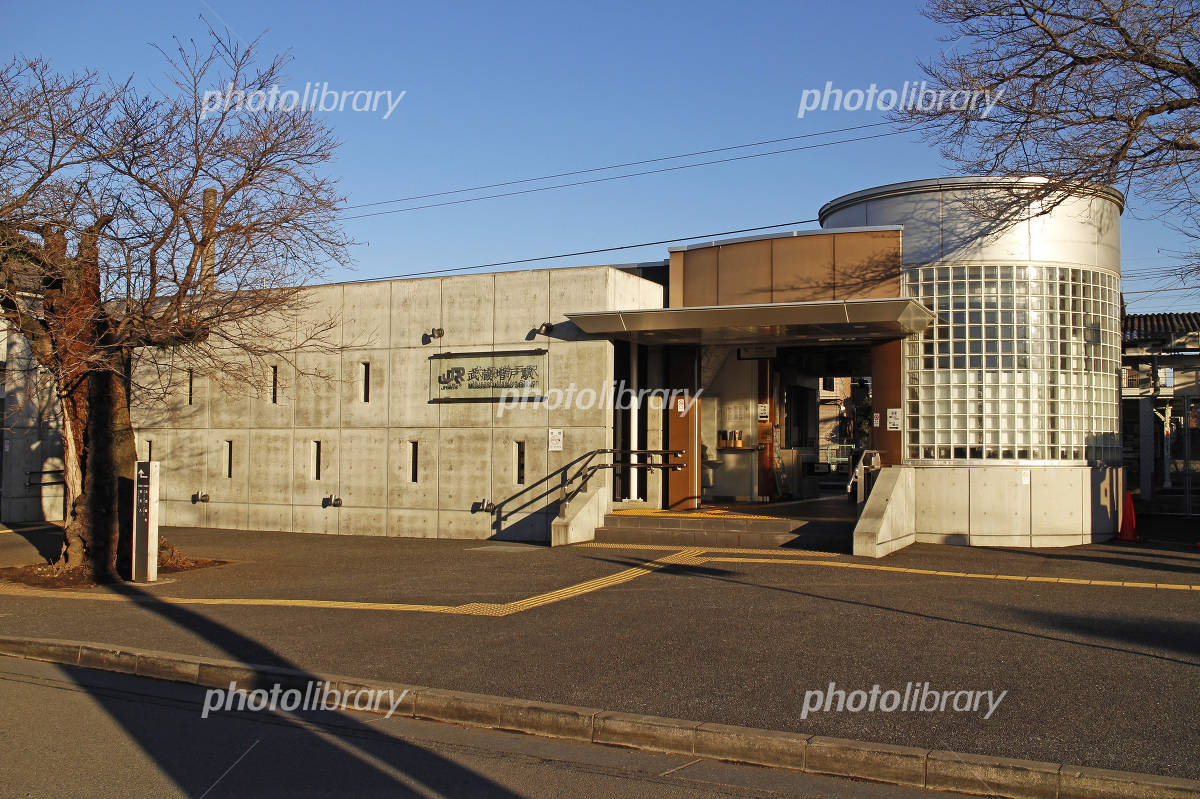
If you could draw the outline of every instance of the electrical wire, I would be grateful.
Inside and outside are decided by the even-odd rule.
[[[511,180],[495,183],[393,199],[343,206],[342,211],[419,200],[473,191],[479,191],[508,186],[610,170],[653,163],[773,144],[831,134],[870,128],[893,124],[885,121],[791,136],[680,154],[626,162],[604,166],[551,174],[529,178]]]
[[[628,178],[676,171],[704,166],[740,161],[780,154],[794,152],[903,134],[909,131],[892,131],[882,133],[765,152],[663,168],[565,183],[469,198],[441,202],[342,217],[344,221],[406,212],[534,193],[582,185],[599,183]]]
[[[759,231],[810,223],[820,221],[816,218],[784,223],[746,228],[715,233],[710,233],[653,241],[558,254],[457,267],[361,279],[343,282],[350,283],[363,283],[458,272],[501,266],[535,262],[560,258],[595,254],[642,247],[666,244]]]

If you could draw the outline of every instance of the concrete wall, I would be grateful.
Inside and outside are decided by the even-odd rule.
[[[965,467],[914,467],[915,529],[916,541],[979,546],[1028,547],[1072,546],[1111,538],[1117,531],[1123,494],[1121,468],[1061,466],[973,466]]]
[[[916,541],[914,521],[915,493],[914,468],[906,466],[887,466],[879,473],[853,534],[853,555],[878,558],[910,545]]]
[[[565,318],[565,312],[663,307],[663,287],[607,266],[314,287],[308,316],[338,320],[325,339],[330,349],[300,353],[294,367],[281,358],[274,397],[265,373],[259,385],[223,385],[196,370],[189,389],[183,370],[174,369],[165,404],[144,399],[133,409],[140,457],[161,461],[161,524],[364,535],[549,541],[551,521],[557,511],[557,478],[539,484],[592,450],[612,447],[611,409],[532,404],[501,413],[497,402],[429,402],[430,356],[449,353],[546,349],[546,389],[577,387],[603,392],[613,378],[613,344],[587,337]],[[11,449],[23,448],[22,457],[5,463],[5,519],[41,518],[27,491],[20,506],[7,500],[25,471],[53,462],[57,425],[26,412],[24,426],[10,431]],[[524,485],[517,484],[515,442],[525,442]],[[549,430],[563,430],[563,451],[549,452]],[[314,442],[320,442],[320,479],[313,470]],[[369,363],[369,393],[364,401],[362,363]],[[607,491],[608,474],[602,471],[591,484]],[[535,332],[546,321],[556,326],[548,336]],[[480,510],[484,499],[497,506],[497,514]],[[425,336],[433,327],[445,330],[441,339]],[[412,442],[418,450],[416,473],[412,472]],[[341,498],[340,508],[326,501]]]
[[[63,468],[59,407],[51,398],[43,374],[36,366],[26,339],[0,331],[6,355],[4,377],[4,423],[2,451],[0,455],[2,474],[0,481],[0,519],[9,522],[43,519],[57,521],[64,519],[64,488],[61,482],[61,473],[52,473]]]

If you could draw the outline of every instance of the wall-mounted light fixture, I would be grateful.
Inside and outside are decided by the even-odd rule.
[[[444,328],[436,327],[431,329],[429,336],[432,339],[436,339],[444,337]]]
[[[322,499],[322,507],[331,507],[340,508],[342,505],[342,498],[335,495],[331,495]]]
[[[200,491],[192,495],[192,500],[193,504],[200,503],[206,503],[210,501],[210,494]]]
[[[548,321],[543,323],[537,328],[537,332],[542,335],[547,335],[551,333],[554,329],[555,325]]]

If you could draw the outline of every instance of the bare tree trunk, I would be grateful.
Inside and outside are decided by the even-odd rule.
[[[62,567],[87,566],[99,579],[119,579],[129,571],[133,484],[136,454],[125,381],[115,368],[111,370],[89,370],[63,396],[62,405],[68,439],[66,468],[68,489],[75,483],[80,487],[71,499]]]

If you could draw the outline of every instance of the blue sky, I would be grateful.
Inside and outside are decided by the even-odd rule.
[[[918,3],[695,2],[332,3],[186,0],[171,3],[134,1],[115,4],[58,2],[52,15],[31,4],[12,10],[0,39],[5,51],[46,56],[62,69],[90,68],[147,81],[163,75],[162,59],[150,44],[204,34],[200,15],[248,40],[263,34],[263,53],[290,51],[289,86],[326,82],[331,89],[407,91],[389,120],[380,113],[332,113],[327,116],[344,144],[334,170],[350,203],[365,203],[869,123],[882,118],[874,112],[815,112],[797,120],[801,92],[833,81],[838,88],[899,87],[921,76],[915,61],[937,52],[939,28],[921,16]],[[330,280],[378,277],[695,235],[808,219],[830,198],[869,186],[952,173],[950,166],[914,136],[898,136],[656,175],[348,221],[345,228],[357,241],[354,270],[330,272]],[[1186,244],[1156,220],[1143,220],[1135,197],[1122,223],[1126,272],[1170,266],[1169,252]],[[542,262],[546,266],[657,260],[667,257],[665,244],[612,254]],[[1198,304],[1194,292],[1164,292],[1132,303],[1130,312],[1190,310]],[[1167,285],[1158,278],[1126,280],[1126,291]]]

